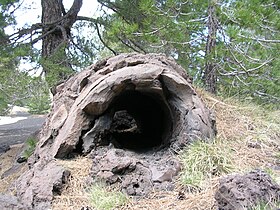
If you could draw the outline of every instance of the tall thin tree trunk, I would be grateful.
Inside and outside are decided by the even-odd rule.
[[[214,58],[215,58],[216,37],[218,27],[218,23],[216,15],[216,0],[209,0],[208,13],[208,19],[207,23],[208,33],[206,46],[205,55],[205,68],[203,76],[203,81],[207,91],[216,94],[217,90],[217,77],[216,66]]]
[[[43,70],[46,75],[50,74],[54,69],[50,68],[50,66],[55,65],[61,67],[66,67],[71,68],[70,62],[68,60],[66,54],[66,49],[67,49],[70,36],[71,29],[76,20],[78,12],[79,12],[83,2],[82,0],[74,0],[73,4],[69,11],[66,13],[63,5],[62,0],[41,0],[42,12],[42,17],[41,21],[43,25],[43,29],[42,33],[44,36],[42,43],[42,57],[45,61],[45,64],[51,61],[51,65],[47,65],[43,65]],[[57,72],[60,80],[65,78],[64,72]]]

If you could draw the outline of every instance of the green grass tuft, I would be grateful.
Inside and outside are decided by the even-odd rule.
[[[109,191],[105,186],[105,185],[99,183],[93,185],[90,191],[90,200],[91,204],[95,209],[102,210],[110,210],[122,205],[123,205],[128,201],[128,197],[122,193],[117,191]]]
[[[33,137],[29,137],[26,142],[27,147],[23,153],[23,156],[27,159],[32,155],[36,147],[37,143],[37,139]]]
[[[219,140],[215,140],[214,142],[208,143],[201,141],[197,141],[192,144],[180,153],[180,159],[183,165],[183,169],[181,173],[181,182],[186,185],[189,185],[193,187],[197,187],[202,188],[203,182],[212,177],[218,176],[232,172],[233,168],[232,157],[231,150],[224,143]]]

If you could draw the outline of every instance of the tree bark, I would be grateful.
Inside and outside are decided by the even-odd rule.
[[[63,4],[62,0],[41,0],[42,12],[42,17],[41,21],[43,26],[42,33],[44,37],[42,41],[42,58],[48,62],[48,60],[53,64],[63,67],[71,67],[70,63],[67,58],[66,53],[66,48],[67,50],[69,40],[71,36],[71,29],[77,18],[77,15],[83,3],[83,0],[74,0],[73,4],[69,11],[66,14]],[[43,65],[43,71],[46,75],[50,73],[51,69],[47,65]],[[65,76],[63,72],[59,73],[58,71],[59,79],[64,79]],[[56,53],[60,53],[58,57],[56,59]]]
[[[214,60],[215,56],[216,38],[217,31],[218,27],[218,23],[216,15],[216,9],[215,0],[209,0],[208,13],[208,20],[207,24],[208,32],[206,47],[205,52],[205,68],[203,76],[203,81],[207,91],[216,94],[217,90],[217,78],[216,65]]]

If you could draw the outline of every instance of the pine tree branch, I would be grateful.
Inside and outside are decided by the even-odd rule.
[[[122,37],[117,36],[118,40],[123,44],[134,51],[140,53],[140,51],[131,45],[129,44],[121,38]],[[129,39],[128,41],[130,41]]]
[[[260,42],[271,43],[280,43],[280,40],[272,40],[262,39],[251,37],[245,36],[241,34],[239,34],[237,35],[243,38],[249,39]]]
[[[30,42],[31,45],[33,45],[47,36],[52,33],[57,29],[55,28],[54,28],[49,31],[41,35]]]
[[[77,19],[76,20],[82,21],[86,21],[94,23],[98,22],[97,19],[84,16],[77,16]]]
[[[233,69],[233,68],[229,66],[231,69],[235,70],[235,71],[227,73],[222,73],[220,72],[221,75],[226,76],[234,76],[238,75],[247,74],[251,73],[251,72],[259,70],[261,68],[272,61],[274,59],[269,59],[258,66],[254,68],[248,69],[246,69],[243,65],[244,71],[238,71],[237,69]]]
[[[139,49],[145,54],[147,53],[139,44],[132,40],[129,40],[131,43]]]
[[[119,54],[118,53],[112,49],[112,48],[107,45],[109,44],[106,44],[106,43],[103,39],[99,29],[98,23],[95,23],[96,28],[97,32],[97,34],[100,40],[104,46],[108,49],[115,55]]]
[[[9,39],[12,40],[16,39],[21,38],[21,37],[31,33],[36,30],[41,29],[42,29],[43,25],[42,23],[35,23],[37,24],[33,24],[30,28],[25,28],[21,29],[14,33],[10,35],[9,34]]]
[[[9,36],[9,39],[14,41],[15,42],[22,38],[22,37],[32,33],[34,31],[45,28],[54,28],[58,29],[54,26],[60,25],[60,27],[68,28],[72,28],[71,27],[77,19],[77,17],[76,17],[82,5],[82,0],[75,0],[71,8],[70,9],[64,16],[57,20],[51,23],[44,24],[40,23],[36,23],[32,25],[28,28],[25,28],[21,29],[14,33]],[[53,32],[56,30],[51,29],[51,30],[44,34],[43,34],[31,42],[31,44],[33,44],[37,42],[41,39],[50,34],[49,32],[51,31]]]
[[[270,98],[277,102],[280,102],[280,98],[272,95],[270,94],[269,94],[256,90],[255,93],[261,96]]]

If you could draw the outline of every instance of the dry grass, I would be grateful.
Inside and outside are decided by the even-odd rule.
[[[59,160],[59,163],[71,172],[70,178],[61,195],[56,195],[53,201],[52,210],[75,210],[84,208],[88,207],[92,210],[92,203],[98,206],[102,207],[97,209],[111,209],[107,206],[114,206],[118,201],[123,202],[126,197],[117,192],[115,194],[113,189],[105,188],[101,188],[102,185],[93,185],[89,183],[89,175],[91,167],[91,160],[85,157],[78,157],[71,160]],[[112,201],[108,200],[112,198]]]
[[[136,200],[131,199],[131,202],[125,206],[118,209],[125,210],[127,209],[132,210],[144,210],[142,209],[149,210],[164,210],[168,209],[177,210],[186,209],[190,210],[209,209],[217,209],[215,205],[214,195],[218,185],[218,179],[214,179],[210,180],[209,187],[204,189],[200,192],[192,193],[185,192],[179,187],[173,191],[167,192],[154,192],[147,198]],[[184,197],[183,199],[179,199],[183,192]]]
[[[22,144],[18,145],[11,146],[11,149],[5,153],[0,156],[0,178],[1,176],[0,183],[0,193],[4,193],[8,191],[11,186],[12,183],[26,170],[28,169],[27,164],[19,165],[19,169],[18,167],[12,174],[8,176],[2,177],[5,172],[6,172],[12,167],[16,160],[16,156],[21,152]]]
[[[238,171],[247,171],[256,168],[265,168],[276,164],[277,159],[276,155],[280,150],[280,111],[268,111],[258,106],[251,104],[242,104],[232,99],[228,99],[223,101],[213,97],[208,94],[202,93],[205,103],[215,111],[216,115],[218,135],[218,138],[223,139],[224,143],[228,145],[233,150],[234,158],[234,165]]]
[[[271,166],[275,165],[277,161],[280,162],[280,111],[269,112],[251,104],[241,104],[233,99],[223,100],[212,96],[202,91],[198,90],[204,101],[211,110],[215,112],[216,116],[219,144],[223,144],[231,150],[232,160],[234,167],[232,172],[245,172],[257,168],[268,170],[277,180],[280,176],[279,172],[273,170]],[[200,191],[192,192],[188,192],[186,187],[182,187],[182,184],[178,182],[177,187],[173,192],[155,192],[146,198],[140,199],[131,198],[126,205],[117,209],[134,209],[132,210],[143,209],[148,210],[156,209],[160,210],[171,209],[198,209],[218,209],[215,205],[214,195],[218,185],[219,176],[209,176]],[[89,201],[89,196],[85,189],[85,181],[90,167],[90,161],[85,158],[68,161],[63,161],[62,164],[68,167],[72,171],[72,176],[68,185],[61,196],[56,196],[53,207],[56,209],[80,209],[86,206],[90,206]],[[178,195],[183,193],[185,199],[179,199]]]
[[[274,179],[280,181],[280,176],[279,171],[274,170],[273,166],[280,165],[280,111],[269,112],[260,107],[250,104],[242,104],[232,99],[223,100],[208,94],[200,90],[198,90],[204,101],[210,109],[214,111],[216,115],[219,144],[223,144],[231,150],[232,164],[234,165],[233,172],[246,172],[256,168],[260,168],[268,171],[272,174]],[[143,209],[147,210],[152,209],[162,210],[169,209],[202,209],[218,209],[215,205],[214,195],[218,185],[219,176],[209,176],[200,191],[190,193],[178,182],[176,189],[172,192],[155,192],[150,194],[147,198],[139,199],[131,198],[126,205],[117,209]],[[66,210],[82,209],[82,207],[90,206],[90,198],[88,182],[87,178],[89,174],[91,166],[91,161],[85,157],[80,157],[73,160],[61,160],[60,163],[71,171],[71,176],[61,195],[55,196],[53,204],[53,209]],[[7,169],[5,165],[9,164],[10,159],[5,160],[1,158],[0,167],[0,176]],[[6,189],[11,180],[1,180],[1,186],[0,190]],[[178,199],[178,195],[184,193],[184,199]],[[13,156],[8,151],[7,156]]]
[[[81,207],[85,207],[89,206],[89,196],[87,190],[88,186],[87,182],[88,183],[87,179],[90,171],[91,166],[91,162],[88,158],[82,157],[78,157],[78,158],[71,160],[60,160],[60,164],[64,166],[66,168],[71,171],[71,173],[69,181],[67,185],[63,190],[62,194],[60,195],[55,196],[53,203],[53,210],[75,210],[83,208]]]

